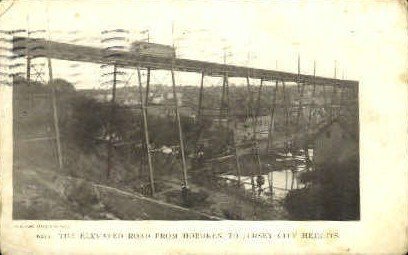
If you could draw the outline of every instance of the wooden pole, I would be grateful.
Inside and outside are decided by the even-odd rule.
[[[27,28],[26,49],[26,56],[27,60],[26,65],[26,78],[28,85],[30,85],[31,79],[31,55],[30,50],[31,44],[29,43],[30,33],[28,29]]]
[[[58,110],[56,98],[55,84],[53,84],[53,76],[51,59],[47,58],[48,62],[49,78],[49,84],[51,84],[52,94],[52,101],[53,113],[54,127],[56,139],[57,147],[57,154],[60,171],[61,170],[63,169],[63,163],[61,145],[60,132],[59,127]]]
[[[236,145],[235,138],[235,128],[230,126],[231,122],[231,117],[229,109],[230,105],[229,104],[229,88],[228,79],[228,75],[227,72],[224,76],[226,86],[227,104],[227,121],[228,121],[227,125],[229,130],[231,130],[232,134],[232,139],[231,144],[232,142],[232,147],[234,148],[235,160],[237,171],[237,178],[238,176],[237,186],[240,187],[241,183],[241,171],[239,159],[238,149]],[[235,118],[234,121],[234,127],[236,123],[236,122]]]
[[[148,66],[147,70],[146,85],[146,94],[145,99],[146,97],[145,103],[146,107],[148,106],[148,102],[150,90],[150,69]],[[146,110],[147,112],[147,107]]]
[[[332,95],[330,105],[330,121],[332,121],[333,120],[335,116],[333,115],[335,115],[334,111],[335,103],[335,99],[337,92],[336,88],[336,84],[332,85],[333,88],[332,89]]]
[[[294,185],[295,173],[295,169],[292,169],[291,173],[292,172],[291,188],[292,191],[294,189]]]
[[[116,89],[117,77],[117,67],[114,63],[113,78],[112,96],[111,103],[111,108],[110,119],[108,123],[108,133],[109,137],[108,146],[108,152],[107,159],[108,157],[107,176],[107,180],[110,176],[110,175],[112,164],[112,142],[113,144],[112,135],[112,125],[114,120],[115,108]]]
[[[142,126],[144,125],[143,112],[144,110],[146,112],[146,116],[147,116],[148,106],[148,101],[150,89],[150,68],[147,68],[146,83],[145,105],[145,110],[141,107],[142,117],[141,122]],[[141,164],[141,172],[143,173],[145,172],[145,168],[146,156],[143,152],[143,148],[146,148],[146,151],[148,151],[148,148],[144,140],[142,144],[141,157],[140,166]],[[144,135],[144,127],[143,129],[142,127],[141,132],[142,138]],[[150,174],[149,175],[149,182],[150,180]],[[150,173],[150,169],[149,168],[149,173]]]
[[[27,52],[27,56],[26,71],[26,79],[28,84],[30,85],[31,79],[31,56]],[[27,51],[28,52],[28,49]]]
[[[297,88],[299,94],[300,92],[300,56],[298,53],[297,70]]]
[[[308,132],[310,132],[312,121],[312,110],[314,106],[315,108],[315,99],[316,85],[315,81],[316,73],[316,63],[314,60],[313,75],[313,84],[312,97],[312,101],[310,106],[309,107],[308,125]]]
[[[239,188],[241,185],[241,170],[240,166],[238,150],[236,144],[235,139],[235,135],[234,128],[232,129],[233,135],[233,145],[235,153],[236,166],[237,170],[238,183],[237,184]]]
[[[249,118],[252,118],[253,141],[253,148],[257,164],[258,170],[258,175],[261,176],[262,174],[262,167],[260,158],[259,153],[259,147],[257,139],[257,122],[256,118],[259,116],[256,116],[256,115],[258,111],[253,109],[254,107],[253,101],[253,97],[249,80],[249,76],[247,76],[247,85],[248,91],[250,94],[250,105],[249,109],[252,114],[249,115]],[[254,181],[254,175],[252,171],[251,181],[253,185],[255,185]],[[253,192],[255,192],[255,186],[253,188]],[[261,82],[260,86],[262,86],[262,79]]]
[[[288,131],[289,127],[289,112],[287,99],[286,94],[286,88],[285,83],[282,79],[283,96],[285,116],[285,147],[286,151],[288,149],[287,144],[288,146],[289,135]]]
[[[198,129],[196,134],[195,147],[197,152],[198,147],[198,143],[202,132],[203,131],[202,122],[202,105],[204,90],[203,92],[204,80],[204,75],[205,77],[204,68],[202,71],[200,87],[199,92],[197,118],[197,123]]]
[[[171,71],[172,81],[173,93],[174,105],[175,109],[176,119],[178,125],[179,139],[181,153],[182,159],[182,165],[183,179],[182,181],[185,187],[188,187],[187,174],[187,169],[185,156],[182,129],[179,113],[178,108],[178,102],[176,90],[175,76],[174,72],[174,68],[172,66]]]
[[[276,104],[278,89],[278,80],[276,80],[276,84],[275,88],[274,97],[272,102],[272,106],[270,112],[271,119],[269,124],[268,131],[268,136],[267,151],[265,152],[269,153],[269,151],[272,145],[272,139],[274,128],[275,122],[274,124],[275,118],[275,114]]]
[[[226,78],[224,74],[223,79],[223,83],[221,99],[220,108],[219,123],[218,123],[221,128],[221,120],[226,114],[226,95],[226,85],[227,87]]]
[[[249,95],[249,110],[251,110],[253,106],[253,99],[254,101],[253,96],[252,90],[251,88],[249,78],[249,74],[246,78],[247,83],[247,87]],[[250,111],[250,115],[252,114]]]
[[[204,75],[205,76],[204,70],[202,71],[201,80],[199,94],[198,111],[198,120],[201,125],[202,106],[203,96]]]
[[[345,85],[344,87],[343,85],[340,90],[340,95],[339,110],[339,116],[341,113],[343,108],[344,102],[344,96],[346,89]]]
[[[147,155],[149,171],[149,176],[151,188],[151,195],[154,196],[155,192],[154,176],[153,169],[152,161],[150,152],[149,135],[148,130],[147,109],[147,97],[146,100],[146,104],[144,103],[143,96],[143,90],[142,92],[143,87],[142,85],[140,68],[138,67],[137,66],[138,79],[139,91],[139,95],[141,108],[143,119],[143,125],[145,140]],[[148,72],[148,78],[147,78],[149,81],[150,72]],[[146,95],[148,95],[147,92]]]
[[[269,187],[271,195],[270,196],[272,200],[273,198],[273,171],[272,171],[268,173],[268,179]]]
[[[308,146],[309,141],[308,141],[312,123],[312,111],[315,106],[315,99],[316,85],[315,81],[316,73],[316,63],[314,60],[313,73],[313,83],[312,98],[311,105],[309,105],[309,111],[307,127],[305,138],[305,149],[304,147],[306,160],[308,162],[310,162],[310,157],[309,153]]]
[[[262,175],[262,166],[260,157],[259,152],[260,149],[259,146],[257,134],[258,132],[258,120],[260,108],[261,93],[263,82],[263,81],[261,78],[260,84],[258,100],[257,105],[257,110],[256,108],[254,112],[253,110],[253,133],[255,150],[258,167],[258,171],[259,175]]]
[[[263,85],[263,80],[261,77],[260,81],[260,85],[258,89],[257,107],[256,110],[256,117],[258,117],[260,113],[261,105],[261,100]]]

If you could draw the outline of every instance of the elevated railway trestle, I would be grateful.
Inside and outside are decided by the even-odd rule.
[[[292,111],[296,111],[295,128],[302,131],[303,136],[310,134],[313,120],[312,108],[317,107],[315,100],[317,86],[323,87],[324,99],[324,110],[329,110],[328,118],[333,119],[337,112],[341,111],[347,103],[344,97],[353,91],[358,91],[358,82],[350,80],[343,80],[316,76],[316,65],[315,63],[313,75],[300,74],[300,58],[298,65],[298,73],[293,73],[254,68],[172,57],[144,55],[137,54],[133,52],[84,46],[39,39],[23,37],[13,37],[13,58],[23,57],[27,58],[27,80],[30,81],[30,61],[35,58],[44,58],[48,59],[49,80],[53,80],[51,59],[55,59],[99,64],[113,66],[114,70],[113,74],[111,114],[114,115],[117,67],[123,68],[136,69],[138,77],[139,98],[143,121],[144,142],[146,151],[149,174],[151,195],[154,196],[155,190],[154,166],[152,161],[149,140],[148,109],[148,98],[150,86],[150,74],[156,70],[170,70],[171,76],[174,106],[177,124],[182,171],[182,188],[188,188],[188,177],[185,150],[185,145],[180,117],[176,88],[177,86],[175,76],[175,72],[192,72],[201,74],[201,80],[199,88],[197,118],[199,124],[203,119],[204,81],[205,76],[219,77],[223,79],[222,92],[218,119],[226,118],[227,128],[231,131],[232,137],[229,142],[235,160],[239,187],[241,174],[238,146],[233,125],[236,121],[230,109],[228,78],[246,78],[249,96],[247,104],[248,110],[247,118],[252,119],[252,145],[255,159],[258,165],[258,176],[262,171],[262,163],[259,156],[260,152],[258,141],[258,118],[260,113],[262,92],[266,82],[274,82],[273,99],[267,107],[270,117],[268,129],[267,151],[271,150],[274,136],[277,108],[284,109],[285,119],[285,145],[295,138],[289,134],[289,124]],[[58,126],[58,118],[54,94],[53,98],[54,112],[54,118],[59,167],[63,168],[62,161],[63,153],[61,149],[61,144]],[[287,92],[288,82],[297,84],[298,100],[297,105],[289,105]],[[305,96],[304,92],[307,85],[312,86],[311,103],[304,103]],[[143,95],[143,87],[141,73],[141,69],[146,69],[147,73],[146,82],[146,94]],[[305,107],[309,107],[307,117],[303,116],[307,121],[306,126],[300,123]],[[254,86],[250,84],[250,79],[259,80],[260,84],[257,91],[253,90]],[[281,91],[283,98],[283,103],[279,105],[277,101],[279,89],[281,83]],[[334,101],[339,88],[341,95],[337,106]],[[332,95],[327,95],[326,87],[332,87]],[[108,162],[107,176],[109,176],[110,162]],[[307,147],[305,143],[303,146],[307,156]],[[258,97],[256,103],[254,97],[256,92]],[[198,132],[196,141],[199,140],[200,132]],[[330,103],[326,100],[331,97]],[[110,142],[108,149],[112,146]]]

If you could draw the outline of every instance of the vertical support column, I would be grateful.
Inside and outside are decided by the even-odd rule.
[[[52,97],[53,117],[55,134],[56,138],[57,150],[57,154],[60,171],[61,170],[63,169],[63,163],[61,146],[60,133],[59,126],[58,111],[56,97],[55,84],[53,84],[53,75],[51,59],[48,56],[47,61],[48,61],[49,79],[49,84],[51,84],[52,93]]]
[[[260,85],[258,89],[258,93],[257,104],[256,113],[255,113],[257,117],[259,116],[261,107],[261,100],[263,85],[263,80],[261,77],[260,81]]]
[[[333,84],[332,95],[330,105],[330,121],[334,121],[333,120],[335,116],[335,99],[337,92],[336,88],[337,84]]]
[[[270,114],[271,118],[268,129],[268,139],[267,148],[266,152],[269,153],[270,150],[272,145],[272,139],[274,130],[275,120],[276,103],[278,90],[278,80],[276,80],[276,82],[274,96],[272,103],[272,107],[270,109]]]
[[[284,109],[285,117],[285,142],[284,146],[285,150],[286,150],[290,149],[288,147],[289,134],[288,132],[289,126],[289,119],[288,121],[289,116],[288,101],[287,103],[286,90],[285,82],[286,81],[282,80],[283,98]]]
[[[137,66],[138,79],[139,93],[139,97],[141,108],[143,119],[143,125],[145,140],[146,149],[147,155],[149,172],[149,176],[151,191],[151,195],[154,196],[155,192],[154,175],[152,161],[150,151],[149,135],[148,130],[147,109],[148,101],[147,103],[148,89],[147,90],[150,77],[150,71],[148,71],[147,76],[146,97],[146,101],[144,104],[143,95],[143,90],[142,92],[143,87],[142,85],[140,68],[138,67]]]
[[[219,124],[221,127],[221,118],[227,115],[227,112],[225,111],[228,111],[227,106],[226,108],[227,102],[226,98],[227,90],[227,79],[225,74],[223,77],[223,83],[221,99],[220,110],[220,117]]]
[[[32,83],[31,82],[31,57],[27,49],[27,56],[26,71],[26,79],[28,84]],[[25,46],[28,47],[28,46],[29,45]]]
[[[300,56],[298,53],[297,66],[297,88],[299,94],[300,92]]]
[[[25,39],[26,43],[25,42],[26,52],[26,79],[28,84],[30,85],[31,79],[31,54],[30,50],[31,46],[29,39],[30,32],[28,30],[27,32],[27,38]]]
[[[316,63],[314,60],[313,73],[313,83],[312,98],[310,106],[309,104],[309,109],[308,120],[305,138],[306,139],[305,144],[305,149],[304,147],[306,159],[307,164],[308,163],[310,163],[310,157],[308,148],[309,142],[309,135],[311,130],[312,120],[312,111],[315,106],[315,102],[316,84],[315,80],[316,74]]]
[[[261,94],[259,94],[258,99],[257,105],[257,109],[253,110],[252,109],[253,115],[253,134],[254,140],[255,154],[257,161],[258,167],[258,171],[259,175],[262,175],[262,167],[259,152],[260,150],[258,142],[258,135],[257,137],[258,129],[258,120],[260,108],[260,104]],[[261,93],[262,85],[263,85],[263,81],[261,78],[260,84],[259,93]]]
[[[203,93],[204,79],[205,74],[203,68],[201,75],[201,81],[200,85],[198,101],[197,120],[197,124],[198,128],[196,136],[195,144],[196,152],[198,152],[198,143],[203,129],[202,126],[202,105],[203,97],[204,91]]]
[[[297,132],[300,128],[300,124],[299,126],[301,114],[302,116],[303,114],[303,108],[302,106],[305,86],[305,82],[301,82],[300,75],[301,75],[300,61],[300,57],[298,54],[298,71],[297,76],[298,74],[297,80],[297,84],[299,99],[299,105],[297,113],[296,126],[296,130]]]
[[[241,185],[241,170],[240,166],[238,150],[235,140],[235,135],[234,128],[232,129],[233,135],[233,144],[235,155],[235,160],[237,171],[237,178],[238,176],[237,184],[239,188]],[[235,120],[234,123],[235,125]]]
[[[150,68],[147,68],[146,83],[145,103],[146,108],[145,110],[147,115],[148,100],[150,91]],[[146,156],[143,152],[143,149],[146,148],[146,151],[150,151],[147,149],[146,140],[142,141],[142,148],[141,153],[140,168],[142,173],[146,172],[145,171]],[[144,133],[145,128],[141,128],[141,135],[142,137],[145,136]],[[141,100],[141,107],[142,117],[143,115],[143,111],[144,111],[142,106],[143,102]],[[144,125],[144,121],[143,116],[141,120],[142,126]],[[149,179],[150,181],[150,176]]]
[[[241,185],[241,171],[239,159],[238,149],[235,140],[235,129],[234,127],[236,123],[235,117],[234,120],[234,125],[232,128],[231,125],[231,116],[229,108],[230,108],[229,99],[229,90],[228,75],[229,74],[225,73],[224,78],[225,82],[225,86],[227,99],[226,98],[227,103],[226,108],[227,106],[227,124],[228,130],[231,130],[232,134],[232,140],[231,142],[234,149],[236,167],[237,169],[237,175],[238,179],[237,182],[237,186],[240,187]]]
[[[273,171],[272,171],[268,173],[268,182],[271,195],[270,196],[271,200],[273,200]]]
[[[343,109],[344,99],[344,95],[346,91],[346,86],[342,85],[340,89],[340,95],[339,110],[339,115],[341,115]]]
[[[145,103],[146,108],[148,105],[148,101],[150,90],[150,69],[148,66],[147,70],[146,85],[146,94],[145,99],[146,97]],[[147,112],[147,109],[146,110]]]
[[[201,122],[202,108],[203,92],[204,75],[205,76],[204,70],[202,71],[201,80],[199,94],[198,111],[198,120],[200,124]]]
[[[300,120],[302,108],[302,98],[303,96],[301,91],[303,90],[301,88],[299,95],[299,100],[297,113],[296,118],[296,131],[300,130]]]
[[[296,127],[297,125],[297,130],[302,133],[303,141],[301,141],[304,152],[306,158],[308,158],[308,148],[307,141],[308,125],[304,119],[304,118],[301,119],[303,120],[301,123],[300,117],[305,117],[304,116],[303,111],[303,105],[304,93],[306,84],[304,81],[301,86],[300,96],[299,101],[299,105],[297,119]]]
[[[312,111],[314,106],[315,108],[315,100],[316,84],[315,80],[316,74],[316,62],[314,62],[313,73],[313,83],[312,98],[311,105],[309,107],[308,125],[308,133],[310,132],[312,120]]]
[[[187,169],[185,156],[184,147],[183,137],[181,123],[178,108],[178,102],[176,90],[175,78],[174,69],[172,65],[171,71],[172,81],[173,95],[175,111],[177,124],[178,124],[179,139],[181,154],[182,158],[182,162],[183,180],[182,179],[183,184],[186,188],[188,187],[187,174]]]
[[[250,111],[252,110],[253,106],[253,95],[249,80],[249,74],[246,78],[247,83],[247,87],[249,95],[249,108],[248,106],[249,111]],[[253,113],[252,112],[249,112],[249,116],[251,116]]]
[[[111,103],[111,108],[110,119],[108,123],[108,129],[107,127],[109,137],[108,146],[108,153],[107,158],[108,158],[106,179],[107,177],[107,180],[110,176],[112,164],[112,144],[113,140],[112,133],[112,126],[114,118],[115,110],[116,89],[117,77],[117,65],[115,64],[114,63],[113,78],[112,96]]]
[[[248,91],[250,94],[250,104],[249,109],[250,111],[249,118],[252,119],[253,143],[252,148],[253,148],[257,164],[259,179],[262,174],[262,168],[259,153],[259,149],[257,139],[257,124],[256,117],[257,119],[256,112],[258,112],[254,110],[253,97],[251,88],[249,80],[249,76],[246,77]],[[255,186],[254,175],[252,172],[251,177],[251,183],[253,187],[254,197],[255,195]]]
[[[294,183],[296,175],[296,172],[293,168],[291,172],[292,172],[291,186],[291,190],[295,189],[294,188]]]

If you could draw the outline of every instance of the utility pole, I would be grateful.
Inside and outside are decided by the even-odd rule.
[[[52,93],[52,101],[53,113],[54,127],[56,139],[59,168],[61,171],[63,168],[63,164],[61,146],[60,133],[59,126],[58,111],[56,98],[56,94],[55,85],[53,82],[53,76],[51,58],[47,57],[48,62],[49,78],[49,84],[51,85]]]
[[[149,171],[149,176],[151,188],[151,195],[154,196],[155,192],[154,176],[152,162],[150,151],[149,135],[148,130],[147,110],[147,106],[148,102],[146,97],[146,103],[144,103],[143,96],[143,90],[142,92],[143,87],[142,85],[140,68],[138,66],[137,68],[138,78],[139,92],[139,96],[141,108],[143,119],[143,125],[145,140],[148,163]],[[149,76],[150,74],[149,72],[147,79],[149,80]]]

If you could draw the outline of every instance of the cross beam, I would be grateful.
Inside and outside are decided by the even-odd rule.
[[[174,67],[174,71],[193,72],[204,73],[211,76],[221,76],[228,75],[228,77],[236,77],[269,80],[269,81],[278,80],[286,82],[295,82],[318,85],[345,86],[358,86],[358,81],[336,79],[316,76],[270,70],[231,65],[202,61],[177,58],[175,59],[171,58],[136,54],[129,51],[108,50],[96,47],[84,46],[32,38],[20,37],[13,37],[13,49],[14,57],[26,56],[28,53],[31,58],[44,57],[55,59],[84,62],[103,64],[115,64],[122,67],[131,68],[141,67],[155,69],[170,70]]]

